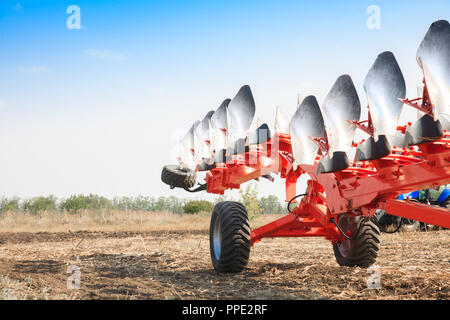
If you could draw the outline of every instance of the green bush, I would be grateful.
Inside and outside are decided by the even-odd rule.
[[[245,207],[247,211],[249,219],[252,220],[258,217],[262,211],[258,204],[258,195],[259,191],[257,186],[255,185],[252,189],[252,185],[250,184],[244,189],[240,189],[239,192],[240,197],[240,201]]]
[[[1,212],[12,211],[19,211],[20,209],[20,198],[16,197],[10,198],[2,197],[0,204],[0,210]]]
[[[282,214],[287,213],[287,209],[281,205],[281,204],[278,198],[274,195],[268,195],[270,196],[263,197],[258,200],[258,205],[262,210],[262,214]]]
[[[60,204],[60,209],[65,211],[72,212],[76,212],[80,210],[97,209],[95,210],[104,209],[110,209],[113,207],[111,201],[106,198],[102,196],[91,194],[87,196],[81,194],[79,195],[73,195],[67,199],[64,199]]]
[[[22,211],[27,212],[33,213],[37,213],[43,211],[53,211],[57,210],[57,199],[55,196],[51,195],[50,196],[44,197],[42,196],[29,199],[25,199],[22,204]]]
[[[196,201],[190,201],[186,203],[183,207],[183,212],[189,214],[195,214],[201,212],[211,212],[213,208],[213,204],[211,202],[204,200],[198,200]]]

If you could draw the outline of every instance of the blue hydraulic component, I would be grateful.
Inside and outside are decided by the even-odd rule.
[[[443,203],[446,199],[450,197],[450,188],[445,188],[447,189],[444,189],[437,201],[439,204]]]
[[[411,199],[418,199],[419,197],[419,191],[415,191],[405,194],[399,195],[398,198],[400,200],[404,200],[409,197]]]
[[[439,204],[443,203],[446,199],[450,197],[450,188],[445,188],[441,193],[437,201],[438,205]],[[419,199],[419,191],[415,191],[410,193],[399,195],[398,198],[400,200],[406,200],[406,198],[415,199]]]

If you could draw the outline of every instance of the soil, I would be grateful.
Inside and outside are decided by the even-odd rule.
[[[369,289],[366,282],[371,276],[368,269],[341,267],[336,263],[331,244],[324,239],[300,238],[264,239],[253,247],[247,270],[238,274],[218,274],[211,268],[208,233],[203,230],[186,231],[122,232],[4,233],[0,233],[0,298],[7,299],[450,299],[450,231],[418,232],[382,234],[381,247],[376,264],[380,277],[380,289]],[[73,284],[74,267],[80,269],[80,288],[68,289],[68,281]]]

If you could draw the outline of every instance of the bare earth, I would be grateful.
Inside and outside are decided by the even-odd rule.
[[[169,231],[158,230],[137,232],[99,232],[91,231],[41,233],[0,233],[0,299],[450,299],[450,231],[403,233],[391,235],[382,234],[382,245],[377,262],[381,275],[381,289],[367,289],[366,281],[369,276],[366,269],[340,267],[336,264],[330,242],[322,239],[265,239],[253,247],[248,268],[240,274],[219,274],[212,270],[209,253],[209,243],[207,231],[201,230]],[[67,289],[68,269],[70,265],[81,267],[81,289]]]

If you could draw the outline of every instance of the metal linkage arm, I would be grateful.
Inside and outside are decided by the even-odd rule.
[[[387,200],[385,206],[386,212],[392,215],[423,222],[447,228],[450,228],[450,210],[444,208],[440,208],[436,206],[432,206],[416,202],[412,202],[399,200]]]

